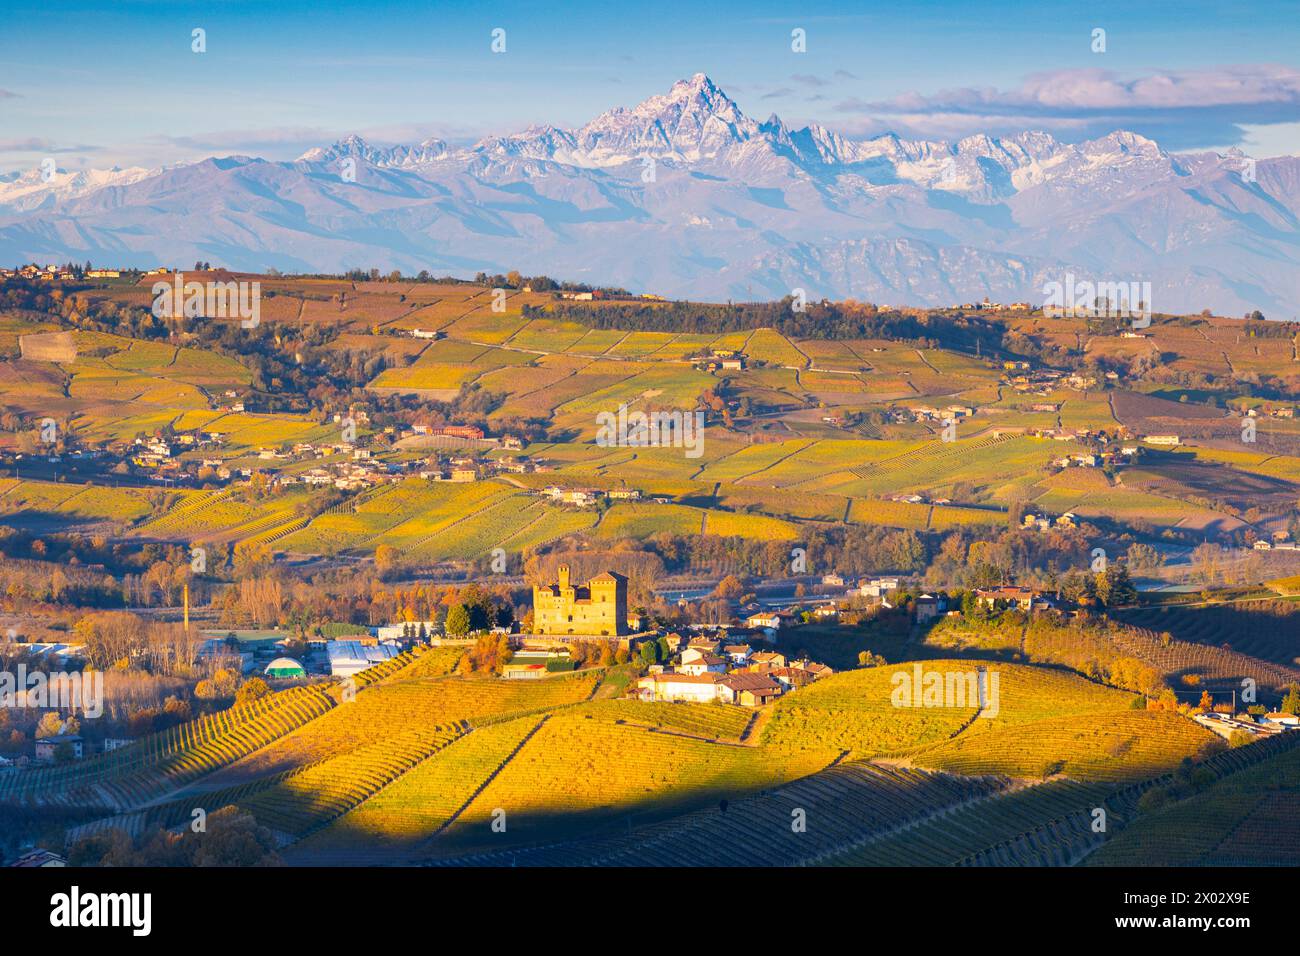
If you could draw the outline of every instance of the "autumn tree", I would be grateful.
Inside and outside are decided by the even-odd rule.
[[[236,693],[235,706],[253,702],[266,696],[271,693],[270,687],[263,678],[255,676],[250,678],[241,685]]]

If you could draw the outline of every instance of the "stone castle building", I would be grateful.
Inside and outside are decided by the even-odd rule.
[[[561,565],[558,570],[558,584],[535,586],[533,596],[533,633],[540,635],[616,636],[627,634],[627,578],[614,572],[606,571],[590,579],[584,587],[571,584],[569,566]]]

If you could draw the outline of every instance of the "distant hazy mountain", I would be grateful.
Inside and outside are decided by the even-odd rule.
[[[703,299],[768,298],[802,287],[811,298],[852,296],[881,303],[942,304],[980,299],[1041,301],[1043,284],[1065,278],[1152,282],[1154,309],[1240,314],[1258,307],[1272,318],[1295,318],[1300,297],[1300,157],[1259,160],[1250,177],[1242,153],[1169,154],[1141,135],[1121,131],[1079,144],[1064,144],[1039,131],[999,139],[978,134],[955,143],[904,140],[892,135],[853,141],[817,125],[792,131],[777,117],[754,121],[702,73],[631,109],[615,108],[575,130],[542,125],[459,149],[437,140],[385,149],[351,136],[286,163],[237,156],[166,168],[59,173],[48,183],[35,171],[0,178],[0,262],[88,260],[104,265],[184,265],[199,259],[239,270],[338,271],[356,267],[470,275],[511,269]]]

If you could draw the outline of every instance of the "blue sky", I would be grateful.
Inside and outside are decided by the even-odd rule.
[[[633,104],[698,71],[706,72],[753,117],[779,113],[792,126],[815,120],[852,136],[894,129],[902,135],[944,138],[1036,128],[1075,140],[1123,126],[1178,150],[1238,146],[1252,155],[1300,154],[1300,4],[1265,0],[1241,3],[1023,2],[839,3],[700,2],[574,3],[352,3],[118,0],[112,3],[49,2],[44,8],[4,0],[0,34],[0,171],[30,168],[52,154],[63,167],[164,164],[235,152],[284,159],[353,131],[380,142],[411,142],[433,135],[461,142],[538,123],[576,126],[612,106]],[[798,26],[807,32],[807,53],[791,52],[790,31]],[[207,53],[191,53],[191,30],[206,30]],[[506,53],[491,53],[491,30],[506,29]],[[1093,28],[1106,30],[1106,52],[1091,51]]]

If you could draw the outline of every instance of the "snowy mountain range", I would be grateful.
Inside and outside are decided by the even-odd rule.
[[[12,174],[0,178],[0,263],[88,260],[100,265],[183,265],[200,259],[241,271],[337,272],[356,267],[463,275],[511,270],[712,300],[780,297],[799,287],[811,298],[851,296],[880,303],[934,305],[983,299],[1041,301],[1043,284],[1074,276],[1101,281],[1150,281],[1155,311],[1263,312],[1272,318],[1294,318],[1300,298],[1300,157],[1248,160],[1241,152],[1173,154],[1132,131],[1070,145],[1038,131],[1001,139],[977,134],[954,143],[882,136],[854,141],[816,124],[792,130],[777,116],[754,121],[703,73],[629,109],[616,108],[573,130],[541,125],[460,148],[438,140],[384,148],[351,136],[286,163],[234,156],[157,169]]]

